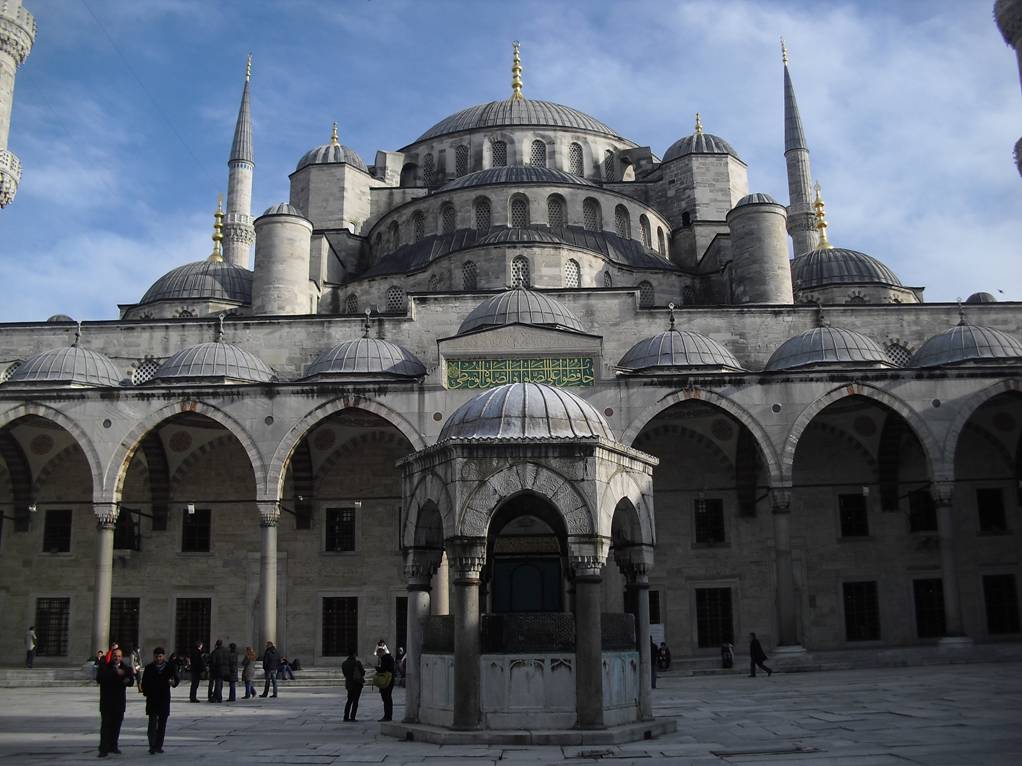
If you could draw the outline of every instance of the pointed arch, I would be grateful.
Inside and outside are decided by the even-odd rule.
[[[599,503],[599,526],[598,533],[611,539],[614,515],[621,501],[626,499],[637,514],[641,533],[641,541],[631,541],[653,546],[656,542],[652,487],[649,477],[645,477],[647,486],[643,489],[632,472],[621,469],[616,471],[604,487]]]
[[[454,507],[447,481],[435,471],[431,471],[421,476],[410,493],[406,504],[403,509],[402,544],[407,548],[419,545],[421,541],[419,521],[420,514],[425,508],[434,507],[439,514],[442,522],[442,540],[454,536]]]
[[[958,446],[960,442],[960,438],[966,425],[980,407],[998,395],[1011,392],[1018,393],[1022,392],[1022,380],[1015,378],[998,381],[968,396],[957,405],[957,412],[947,429],[945,436],[941,453],[944,457],[944,463],[940,465],[935,480],[949,480],[953,478]]]

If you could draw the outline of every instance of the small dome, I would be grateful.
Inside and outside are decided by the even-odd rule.
[[[777,348],[767,363],[765,371],[785,370],[823,365],[868,366],[876,365],[893,366],[891,359],[875,341],[857,332],[833,327],[818,327],[788,339]]]
[[[442,186],[439,191],[445,191],[499,184],[566,184],[595,187],[594,183],[582,177],[554,168],[547,167],[514,165],[497,167],[473,172],[455,179]]]
[[[796,257],[791,263],[792,279],[797,290],[806,290],[833,284],[853,284],[874,283],[901,287],[902,284],[898,277],[885,265],[878,260],[868,255],[857,251],[841,248],[821,248]]]
[[[191,381],[197,378],[207,378],[239,382],[269,382],[275,378],[273,371],[262,361],[248,352],[234,345],[220,341],[204,343],[187,348],[175,354],[163,362],[152,378],[151,382],[166,382]]]
[[[479,245],[539,243],[560,245],[566,243],[561,238],[549,231],[530,228],[505,228],[495,229],[475,242]]]
[[[996,297],[992,294],[988,292],[977,292],[972,294],[966,299],[965,303],[970,304],[997,303]]]
[[[992,328],[963,324],[959,324],[925,341],[912,357],[909,367],[929,367],[958,364],[967,362],[986,363],[998,363],[1017,362],[1022,360],[1022,342],[1007,334]]]
[[[396,344],[376,339],[363,338],[339,343],[320,355],[306,370],[305,378],[322,375],[372,375],[376,374],[414,378],[424,376],[426,372],[424,365],[411,352]]]
[[[123,376],[110,359],[104,355],[78,346],[71,346],[46,351],[27,359],[13,372],[5,385],[40,385],[57,386],[61,385],[114,387],[119,385]]]
[[[439,121],[417,139],[416,143],[447,134],[481,128],[512,126],[546,126],[576,129],[618,137],[608,126],[588,115],[572,108],[551,102],[524,98],[495,101],[466,108]]]
[[[735,204],[734,208],[754,204],[768,204],[779,205],[780,203],[770,195],[763,193],[754,193],[746,195]]]
[[[224,300],[247,304],[251,303],[252,272],[247,269],[224,262],[213,262],[204,260],[186,264],[176,268],[159,278],[147,291],[140,301],[140,305],[148,304],[163,300]]]
[[[731,353],[717,341],[697,333],[672,329],[636,343],[619,361],[617,367],[623,370],[632,372],[645,371],[665,371],[698,368],[725,369],[739,371],[743,369],[741,365]]]
[[[584,332],[581,323],[575,315],[561,303],[540,293],[521,288],[516,288],[489,298],[478,305],[463,322],[458,331],[459,335],[486,328],[517,324],[535,325]]]
[[[287,203],[279,203],[268,207],[260,217],[264,216],[285,215],[307,218],[304,213],[296,207]]]
[[[692,154],[723,154],[730,155],[736,159],[741,159],[731,145],[723,139],[712,134],[704,133],[697,133],[682,138],[670,146],[663,156],[663,164],[681,157]]]
[[[55,323],[74,322],[73,318],[65,314],[56,314],[47,318],[46,323]]]
[[[568,391],[544,384],[526,383],[511,383],[482,392],[461,406],[448,418],[439,436],[438,443],[450,439],[500,440],[505,439],[572,439],[601,437],[610,440],[614,439],[611,429],[603,417],[587,402]]]
[[[317,147],[307,152],[298,162],[295,173],[310,165],[335,164],[344,163],[355,167],[364,172],[368,173],[368,168],[360,156],[351,148],[341,144],[336,144],[331,142]]]

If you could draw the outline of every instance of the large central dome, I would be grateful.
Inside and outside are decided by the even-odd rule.
[[[466,108],[441,120],[419,137],[415,143],[449,134],[472,129],[511,126],[548,126],[581,130],[598,133],[620,138],[618,134],[606,125],[587,114],[566,106],[547,101],[522,98],[509,98]]]

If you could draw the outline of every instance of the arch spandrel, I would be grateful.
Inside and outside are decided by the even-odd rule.
[[[1014,393],[1022,396],[1022,380],[1015,378],[999,381],[971,394],[957,404],[957,411],[945,434],[942,453],[945,459],[935,480],[949,480],[953,478],[958,446],[966,425],[982,406],[994,398],[1005,393]]]

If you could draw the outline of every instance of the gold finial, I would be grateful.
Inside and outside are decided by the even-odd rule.
[[[513,74],[512,85],[513,93],[512,100],[523,100],[522,89],[522,83],[521,74],[522,70],[519,51],[520,47],[519,41],[515,40],[513,43],[513,52],[514,50],[512,73]]]
[[[788,51],[784,42],[783,36],[780,40],[781,44],[782,56],[782,61],[785,66],[787,66],[789,62]]]
[[[370,320],[372,312],[372,306],[367,306],[364,312],[365,318],[363,324],[364,333],[363,336],[364,338],[368,338],[371,327],[371,322]]]
[[[245,78],[246,82],[249,82],[251,78],[252,68],[252,54],[250,51],[247,58],[246,69],[246,73]]]
[[[207,260],[214,263],[221,263],[224,261],[222,253],[223,229],[223,224],[224,216],[222,202],[223,202],[222,195],[218,195],[218,200],[217,209],[214,214],[214,229],[212,239],[214,244],[212,252]]]
[[[336,120],[332,124],[331,146],[340,146],[339,140],[338,129]]]
[[[669,331],[675,331],[675,316],[674,312],[675,308],[675,304],[672,302],[670,302],[667,307],[669,318]]]
[[[698,111],[695,116],[695,135],[699,136],[703,135],[703,127],[700,114]]]
[[[828,226],[825,216],[825,205],[822,194],[820,185],[818,181],[815,186],[815,199],[813,206],[816,210],[815,214],[816,218],[816,228],[819,236],[818,249],[829,249],[833,247],[828,240],[826,231]]]

